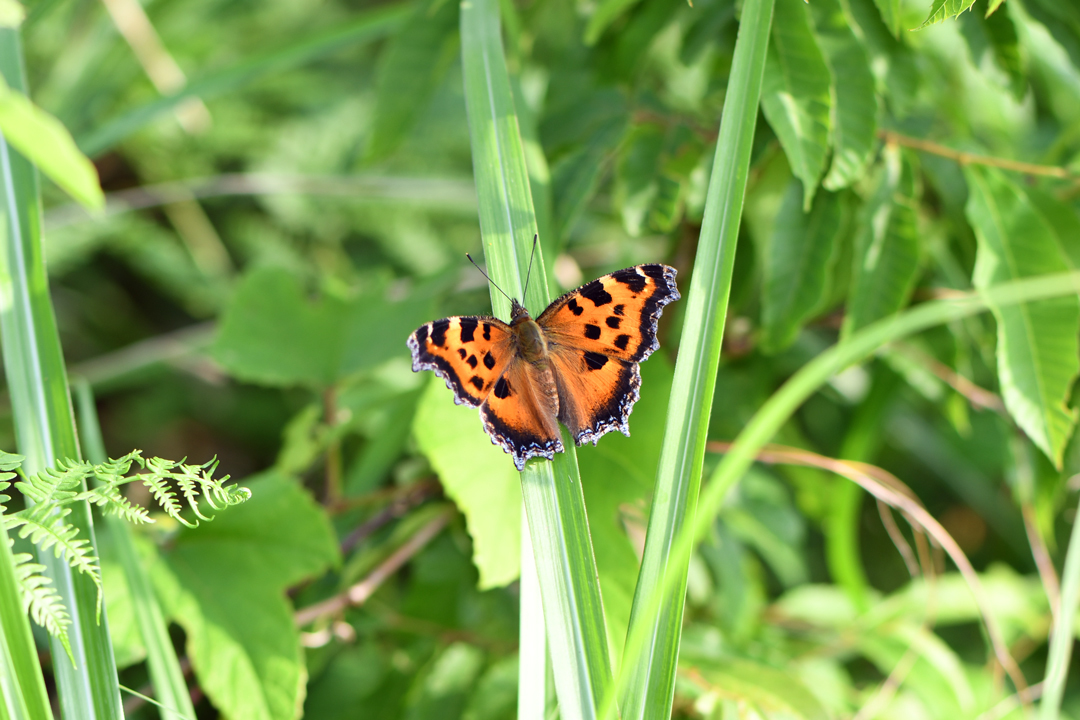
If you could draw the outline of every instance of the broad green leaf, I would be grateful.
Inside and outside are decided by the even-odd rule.
[[[875,3],[881,15],[881,19],[894,37],[899,38],[901,29],[901,0],[874,0]]]
[[[1017,30],[1009,11],[986,16],[979,12],[972,12],[962,15],[958,20],[961,31],[971,53],[973,64],[977,67],[984,67],[984,56],[989,54],[997,68],[1005,74],[1011,94],[1017,102],[1021,102],[1028,89],[1026,54],[1021,52]],[[1001,75],[992,72],[991,76],[996,83]]]
[[[1071,387],[1080,369],[1078,334],[1080,327],[1080,303],[1075,296],[993,310],[998,326],[997,360],[1001,393],[1012,418],[1057,467],[1061,467],[1065,445],[1076,423],[1077,410],[1068,406]],[[1025,190],[1000,171],[969,166],[964,170],[971,190],[966,211],[979,243],[972,283],[979,289],[1011,280],[1036,277],[1069,269],[1069,263],[1061,248],[1076,241],[1076,237],[1058,237],[1055,225],[1049,222]]]
[[[298,278],[283,268],[264,266],[249,273],[243,278],[221,323],[219,334],[211,350],[212,356],[237,378],[265,385],[325,387],[353,372],[372,368],[391,357],[408,355],[404,339],[432,315],[431,303],[421,291],[398,302],[388,302],[380,288],[348,299],[326,293],[319,299],[308,299]]]
[[[621,15],[637,4],[641,0],[602,0],[595,6],[585,31],[584,40],[586,44],[591,45],[597,41],[607,27]]]
[[[23,94],[2,83],[0,87],[0,130],[7,141],[49,178],[83,206],[89,209],[101,209],[104,205],[104,197],[94,165],[77,148],[69,132],[58,120],[36,106]]]
[[[838,196],[832,193],[824,192],[817,194],[809,214],[802,211],[802,183],[792,179],[777,217],[772,236],[761,259],[763,270],[762,319],[761,351],[768,353],[778,352],[791,344],[806,321],[811,318],[827,295],[826,284],[836,256],[838,235],[841,229],[842,210]]]
[[[832,82],[829,68],[813,34],[806,5],[800,0],[777,0],[771,40],[766,63],[761,102],[764,113],[784,149],[794,175],[803,181],[804,207],[809,209],[824,169],[832,123],[833,101],[830,90]]]
[[[418,675],[409,692],[404,710],[404,717],[410,720],[456,720],[461,717],[471,692],[483,668],[484,659],[483,652],[474,645],[463,642],[456,642],[443,649],[430,665]]]
[[[479,588],[484,589],[503,586],[517,579],[520,573],[521,513],[521,491],[513,461],[501,448],[493,444],[485,432],[477,409],[454,404],[452,392],[434,377],[424,392],[412,426],[421,451],[429,460],[446,492],[465,517],[468,530],[473,542],[473,561],[479,572]]]
[[[833,149],[832,163],[821,185],[829,190],[836,190],[850,185],[861,177],[874,149],[876,141],[878,102],[875,90],[875,83],[866,49],[856,36],[838,0],[823,0],[809,5],[817,40],[831,73],[834,98],[831,142]]]
[[[853,277],[843,329],[844,336],[898,311],[906,305],[918,277],[922,251],[914,211],[915,193],[913,172],[901,150],[893,145],[884,149],[884,164],[876,191],[865,207],[856,239]]]
[[[518,692],[518,679],[519,665],[517,656],[511,656],[495,662],[486,668],[468,702],[461,720],[514,720],[516,716],[516,707]]]
[[[307,675],[299,635],[285,591],[290,586],[322,572],[339,561],[336,538],[326,516],[295,479],[273,475],[251,480],[252,499],[192,531],[182,531],[172,547],[152,569],[159,596],[187,635],[187,649],[201,686],[222,714],[254,720],[292,720],[303,697]]]
[[[926,20],[917,29],[923,29],[930,25],[938,23],[959,15],[970,8],[974,4],[975,0],[934,0],[929,14]]]
[[[414,12],[397,31],[384,51],[380,53],[376,76],[375,110],[367,148],[367,160],[378,160],[393,152],[413,126],[419,113],[425,108],[455,53],[458,21],[458,4],[444,0],[430,0],[416,3]]]
[[[942,639],[927,628],[916,624],[914,617],[869,628],[857,634],[858,649],[883,672],[888,673],[897,667],[906,653],[914,652],[917,659],[905,679],[905,685],[921,697],[929,706],[941,709],[946,712],[967,715],[974,709],[975,697],[959,657]]]

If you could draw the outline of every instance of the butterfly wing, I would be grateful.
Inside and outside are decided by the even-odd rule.
[[[558,399],[551,369],[541,369],[515,355],[480,408],[481,417],[493,443],[500,445],[512,456],[519,472],[530,457],[538,456],[553,460],[553,454],[564,450],[556,420]]]
[[[659,347],[656,336],[657,323],[665,305],[681,298],[675,283],[676,270],[662,264],[645,264],[611,273],[562,296],[551,304],[537,320],[548,340],[551,362],[559,395],[559,418],[571,431],[577,443],[596,442],[604,433],[617,429],[629,436],[628,416],[639,395],[640,379],[638,364]]]
[[[489,317],[451,317],[426,323],[415,331],[407,341],[412,354],[414,371],[433,370],[455,394],[455,403],[479,408],[484,426],[493,442],[512,455],[519,471],[530,457],[541,456],[551,459],[554,452],[564,451],[556,420],[557,397],[550,370],[542,371],[521,359],[516,353],[512,327],[499,320]]]
[[[492,317],[451,317],[430,322],[417,329],[406,341],[412,353],[414,371],[431,370],[444,380],[455,396],[455,403],[476,407],[480,406],[491,392],[513,357],[511,328],[504,322]]]

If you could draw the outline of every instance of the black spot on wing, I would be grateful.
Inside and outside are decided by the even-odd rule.
[[[483,362],[486,368],[490,370],[494,368],[495,364],[495,358],[490,352],[486,352],[484,357]]]
[[[625,306],[622,304],[617,304],[613,309],[614,315],[619,316],[624,316]]]
[[[483,325],[483,336],[484,340],[491,340],[490,335],[491,327],[490,323],[485,322]]]
[[[596,307],[599,307],[611,303],[613,299],[611,295],[605,290],[603,285],[599,280],[595,280],[581,287],[579,294],[593,302]]]
[[[497,398],[502,399],[509,397],[512,393],[511,387],[509,381],[507,381],[505,377],[501,377],[496,383],[494,388],[493,393]]]
[[[567,308],[576,316],[580,316],[584,312],[584,308],[579,305],[574,298],[571,298],[567,304]]]
[[[478,361],[475,355],[468,356],[467,362],[471,368],[475,369],[478,363]]]
[[[478,319],[471,317],[463,317],[458,321],[460,322],[461,340],[465,343],[472,342],[474,339],[474,333],[478,324]]]
[[[483,380],[478,376],[473,375],[470,379],[469,382],[475,387],[478,392],[483,390],[484,386]]]
[[[637,294],[644,290],[648,281],[646,276],[639,274],[636,268],[629,268],[617,271],[610,276],[618,282],[627,285],[633,294]]]
[[[621,350],[626,350],[627,347],[631,339],[630,335],[624,334],[620,334],[613,342],[614,345]]]
[[[618,317],[611,316],[606,319],[606,323],[609,328],[615,329],[619,329],[622,320]]]
[[[609,359],[608,357],[602,354],[591,351],[585,351],[583,355],[586,367],[589,370],[599,370],[605,366]]]
[[[458,348],[458,353],[461,359],[465,359],[467,355],[467,353],[464,348]]]
[[[426,342],[428,338],[429,330],[429,325],[426,324],[420,327],[415,333],[416,342],[418,347],[422,348],[426,347]]]
[[[598,340],[601,336],[601,330],[598,326],[590,324],[586,324],[584,328],[584,333],[585,337],[592,340]]]
[[[432,343],[438,347],[443,347],[446,339],[446,333],[450,324],[450,319],[441,319],[431,323],[432,330],[430,336]]]

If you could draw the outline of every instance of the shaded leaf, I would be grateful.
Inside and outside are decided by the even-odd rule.
[[[809,5],[817,39],[832,75],[834,99],[831,143],[833,147],[832,163],[821,185],[829,190],[836,190],[847,186],[862,177],[875,145],[878,105],[873,74],[870,69],[870,61],[866,50],[853,31],[846,16],[837,0],[822,0]]]
[[[876,191],[864,209],[855,245],[853,278],[842,332],[845,337],[875,321],[897,312],[906,305],[918,277],[922,251],[914,210],[915,194],[913,171],[901,149],[887,145],[884,152],[884,164]]]
[[[806,321],[813,316],[827,296],[827,280],[836,258],[838,236],[841,228],[842,211],[838,196],[824,191],[818,194],[809,214],[802,211],[802,184],[793,178],[778,213],[772,236],[761,259],[763,276],[761,351],[774,354],[790,345]]]
[[[1077,336],[1080,326],[1080,303],[1075,296],[1013,306],[992,308],[998,327],[997,359],[999,380],[1005,405],[1018,425],[1059,469],[1062,464],[1064,449],[1076,423],[1077,410],[1068,406],[1071,388],[1080,368],[1080,343]],[[966,213],[979,241],[973,283],[979,289],[1010,281],[1068,270],[1070,263],[1060,248],[1075,242],[1076,237],[1058,238],[1056,230],[1062,226],[1049,222],[1024,189],[998,170],[968,166],[965,170],[970,190]],[[1039,204],[1048,204],[1045,195]]]
[[[900,24],[901,16],[901,0],[874,0],[879,11],[882,21],[894,37],[899,37],[901,28]]]
[[[804,207],[809,209],[824,168],[831,127],[832,99],[830,89],[832,82],[828,66],[813,34],[806,6],[801,0],[777,0],[762,89],[761,105],[765,115],[783,147],[794,175],[803,181]]]

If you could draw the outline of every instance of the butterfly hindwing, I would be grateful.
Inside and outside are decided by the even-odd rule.
[[[455,402],[473,407],[480,406],[492,391],[497,381],[513,358],[512,331],[506,323],[492,317],[451,317],[429,322],[418,329],[408,338],[408,345],[412,353],[414,371],[431,370],[444,379],[455,395]]]
[[[603,435],[612,430],[618,430],[629,437],[628,419],[632,408],[639,397],[640,377],[638,363],[600,355],[586,357],[586,351],[564,347],[553,346],[550,355],[559,395],[559,420],[570,430],[578,445],[588,442],[595,442]]]
[[[516,356],[509,364],[480,408],[481,419],[493,442],[503,447],[505,451],[513,456],[516,467],[521,471],[529,457],[540,456],[552,459],[554,453],[564,451],[556,418],[559,399],[555,393],[555,388],[550,369],[540,369]]]
[[[578,348],[633,362],[641,362],[659,347],[656,337],[657,323],[664,306],[680,298],[675,282],[675,269],[661,264],[646,264],[610,273],[564,295],[552,303],[537,319],[538,324],[543,328],[550,342],[563,346]]]

